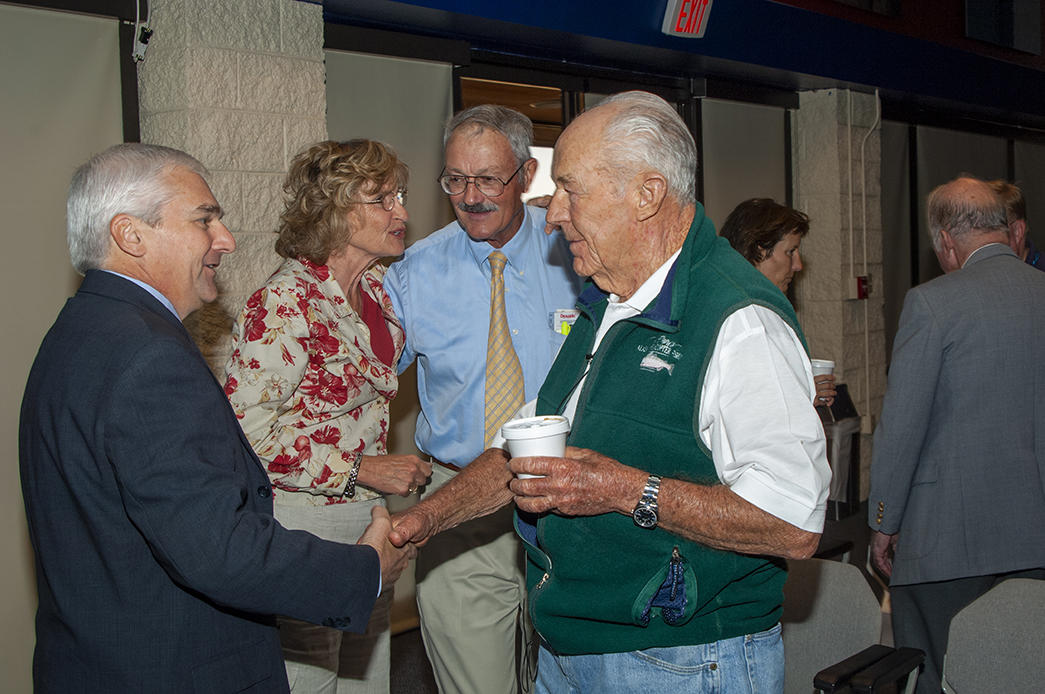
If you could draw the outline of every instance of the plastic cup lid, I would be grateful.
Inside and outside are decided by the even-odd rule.
[[[501,432],[503,437],[508,440],[532,438],[568,433],[570,429],[570,422],[568,418],[558,415],[546,415],[509,421],[502,426]]]

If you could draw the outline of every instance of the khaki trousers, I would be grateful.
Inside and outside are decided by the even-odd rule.
[[[528,694],[532,693],[537,650],[526,608],[523,550],[512,524],[514,505],[510,504],[493,515],[474,520],[434,536],[419,552],[417,560],[417,597],[423,641],[441,694]],[[421,495],[425,498],[451,479],[457,473],[434,464],[431,481]]]
[[[394,591],[390,588],[383,592],[375,604],[365,634],[345,632],[287,617],[279,617],[280,637],[291,691],[297,694],[388,694],[390,690],[390,612]],[[285,528],[307,531],[323,539],[354,545],[371,521],[370,510],[375,505],[385,506],[384,498],[322,507],[275,505],[274,516]],[[353,586],[345,584],[344,590],[353,590]]]

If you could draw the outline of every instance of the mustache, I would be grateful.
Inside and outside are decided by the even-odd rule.
[[[468,204],[463,201],[457,204],[459,210],[470,213],[481,213],[498,211],[499,207],[495,204],[491,202],[481,202],[473,204]]]

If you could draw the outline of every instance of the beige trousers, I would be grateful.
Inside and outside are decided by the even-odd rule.
[[[281,642],[291,691],[295,694],[390,694],[390,611],[394,590],[388,589],[383,592],[375,605],[365,634],[345,632],[286,617],[279,617]],[[274,516],[287,529],[307,531],[323,539],[352,544],[356,542],[370,522],[370,509],[375,505],[385,506],[384,498],[322,507],[274,506]]]
[[[513,504],[494,514],[474,520],[434,536],[419,552],[417,560],[417,600],[424,643],[441,694],[528,694],[532,693],[537,650],[526,608],[523,550],[512,524]],[[457,473],[434,464],[431,481],[421,495],[424,499]]]

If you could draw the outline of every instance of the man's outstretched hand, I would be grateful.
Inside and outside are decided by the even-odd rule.
[[[410,559],[416,556],[417,550],[415,545],[408,544],[404,547],[398,547],[389,542],[389,536],[392,531],[392,523],[387,509],[375,505],[371,510],[372,521],[357,543],[371,546],[378,552],[382,575],[382,589],[387,590],[392,587],[407,567]]]

